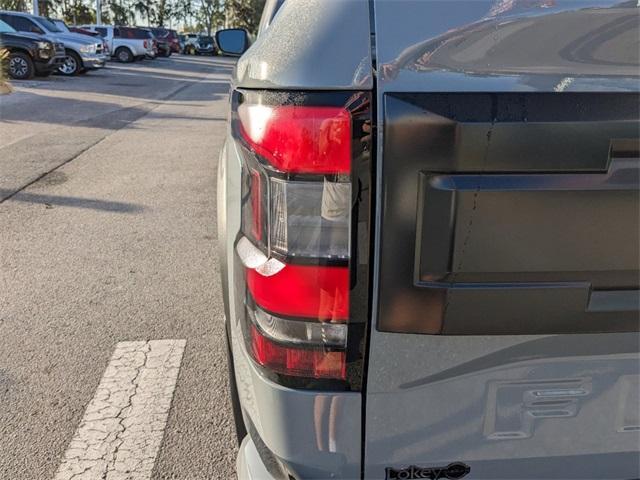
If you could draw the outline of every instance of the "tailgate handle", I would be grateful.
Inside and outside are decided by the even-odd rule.
[[[587,312],[638,312],[640,309],[640,290],[623,290],[617,291],[592,291],[587,308]]]

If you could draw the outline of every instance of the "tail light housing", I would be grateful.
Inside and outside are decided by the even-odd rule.
[[[370,169],[371,129],[370,98],[367,92],[331,93],[236,91],[232,98],[232,132],[237,141],[242,159],[241,203],[242,209],[241,230],[236,242],[236,253],[244,275],[238,288],[243,303],[237,311],[244,311],[243,329],[247,350],[257,365],[269,376],[280,383],[298,387],[360,389],[365,327],[368,317],[368,262]]]

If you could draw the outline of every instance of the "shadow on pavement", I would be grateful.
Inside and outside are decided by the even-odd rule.
[[[68,126],[77,126],[95,128],[118,129],[150,112],[155,106],[170,102],[173,97],[193,84],[191,83],[172,81],[177,86],[182,85],[164,97],[147,99],[141,96],[142,103],[131,106],[125,106],[113,102],[45,95],[32,90],[28,94],[29,98],[13,105],[3,105],[0,109],[0,120],[5,123],[20,122],[34,122],[46,124]],[[229,87],[228,82],[200,82],[208,87],[189,93],[188,100],[193,102],[210,101],[220,99],[228,95]],[[177,117],[176,118],[196,119],[199,117]],[[165,118],[174,118],[169,115],[164,115]],[[3,142],[0,138],[0,149]],[[200,106],[195,103],[194,108]]]
[[[111,212],[129,214],[141,213],[146,208],[140,205],[123,202],[101,200],[77,197],[47,195],[28,193],[23,192],[15,194],[11,198],[4,197],[11,195],[12,191],[3,189],[0,189],[0,198],[6,198],[7,201],[15,201],[40,204],[50,207],[54,206],[61,206],[88,209]]]

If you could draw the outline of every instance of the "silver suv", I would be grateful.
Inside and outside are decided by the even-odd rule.
[[[64,32],[53,22],[47,18],[14,11],[0,11],[0,19],[10,25],[19,32],[28,32],[42,35],[64,44],[66,54],[65,63],[58,68],[60,73],[71,76],[89,70],[104,68],[107,57],[103,49],[103,43],[89,36],[70,32]]]
[[[268,1],[257,41],[239,58],[232,83],[230,129],[219,161],[219,233],[233,403],[240,446],[236,469],[240,479],[639,478],[640,441],[639,281],[640,69],[636,40],[640,37],[637,1],[479,0],[467,1],[309,0],[290,2]],[[222,30],[216,40],[223,54],[242,54],[247,47],[246,31]]]

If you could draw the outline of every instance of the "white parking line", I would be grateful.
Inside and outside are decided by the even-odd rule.
[[[97,479],[104,480],[127,479],[141,480],[150,478],[163,435],[175,387],[186,342],[185,340],[156,340],[152,341],[135,341],[118,343],[94,396],[88,405],[83,418],[66,452],[54,480],[76,480]]]

